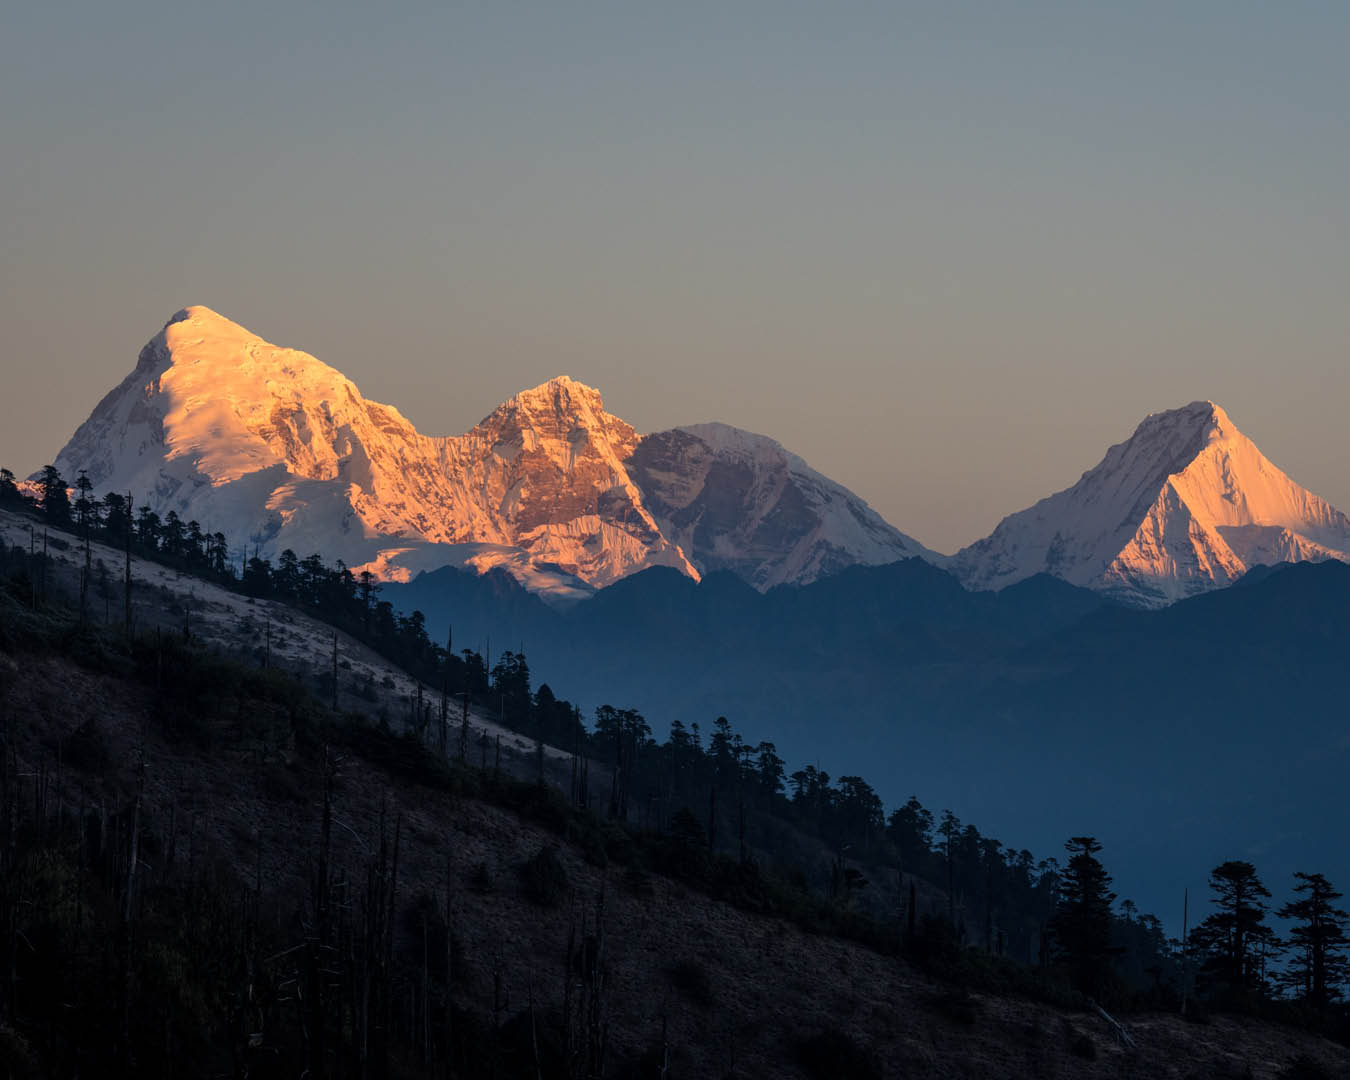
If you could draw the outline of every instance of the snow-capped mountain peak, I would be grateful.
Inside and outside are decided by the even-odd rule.
[[[854,564],[882,564],[916,556],[938,560],[938,556],[887,523],[860,498],[814,470],[773,439],[717,422],[680,427],[645,437],[629,461],[630,468],[659,524],[703,571],[732,570],[760,589],[812,580]]]
[[[1041,571],[1151,607],[1232,582],[1256,564],[1331,558],[1350,559],[1350,518],[1286,477],[1234,424],[1225,411],[1212,401],[1197,401],[1181,408],[1148,416],[1129,439],[1110,448],[1103,460],[1071,487],[1003,520],[990,536],[956,554],[950,565],[971,588],[1000,588]]]
[[[515,394],[462,436],[424,436],[392,406],[368,401],[348,378],[305,352],[276,346],[205,306],[181,309],[142,350],[134,370],[102,401],[57,458],[57,467],[70,478],[85,470],[98,491],[131,491],[136,502],[225,533],[237,557],[257,551],[270,557],[289,547],[302,556],[315,552],[394,580],[444,565],[507,569],[533,590],[571,600],[648,566],[670,566],[697,579],[701,569],[732,566],[762,588],[784,581],[805,581],[851,562],[886,562],[924,550],[886,524],[860,500],[770,440],[715,424],[643,438],[626,422],[606,411],[600,391],[565,375]],[[650,465],[670,441],[703,449],[683,463],[694,470],[684,478],[669,470],[654,479]],[[690,489],[690,500],[675,506],[665,499],[674,486]],[[673,523],[664,513],[691,510],[700,521]]]
[[[278,464],[307,480],[336,477],[338,456],[333,436],[345,413],[361,410],[363,403],[355,386],[337,371],[303,352],[276,347],[208,308],[195,306],[180,310],[141,351],[135,369],[99,405],[57,459],[58,467],[70,472],[82,467],[100,490],[110,482],[161,495],[181,485],[189,472],[196,482],[220,486]]]

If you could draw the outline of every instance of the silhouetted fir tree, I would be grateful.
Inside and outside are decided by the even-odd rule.
[[[780,796],[784,788],[785,770],[785,762],[777,753],[775,743],[763,741],[756,748],[756,777],[760,793],[761,804],[771,811],[775,799]]]
[[[1048,925],[1057,957],[1068,969],[1075,986],[1090,997],[1101,997],[1112,982],[1114,960],[1120,951],[1112,946],[1112,905],[1116,896],[1111,890],[1111,877],[1096,856],[1103,848],[1094,837],[1072,837],[1065,845],[1070,857],[1060,879],[1060,900]]]
[[[923,807],[915,796],[911,796],[905,804],[893,811],[888,820],[887,829],[888,837],[898,852],[902,869],[905,873],[914,874],[926,870],[926,864],[931,856],[932,836],[934,821],[932,813]]]
[[[1253,864],[1239,860],[1229,860],[1211,870],[1209,882],[1213,893],[1212,902],[1219,910],[1207,917],[1191,934],[1192,945],[1205,957],[1201,970],[1213,992],[1239,996],[1261,990],[1261,953],[1259,946],[1274,935],[1264,923],[1268,908],[1265,902],[1272,895],[1260,879]]]
[[[956,876],[955,872],[956,840],[960,831],[960,820],[949,810],[944,810],[938,830],[941,837],[945,871],[948,913],[948,922],[954,927],[956,923]]]
[[[99,503],[92,495],[93,486],[85,471],[81,470],[75,481],[76,500],[73,506],[73,522],[81,538],[88,538],[100,523]]]
[[[838,783],[838,826],[842,838],[856,849],[857,857],[869,856],[883,834],[885,818],[883,804],[869,784],[860,776],[843,776]]]
[[[141,548],[150,552],[155,552],[159,550],[160,521],[159,517],[149,506],[143,505],[137,509],[136,524],[136,539]]]
[[[0,505],[9,508],[19,507],[26,503],[17,485],[15,474],[7,468],[0,468]]]
[[[120,550],[124,548],[127,538],[126,534],[129,520],[129,506],[125,497],[117,493],[109,493],[104,496],[100,513],[105,541]]]
[[[524,654],[506,650],[502,654],[492,671],[492,691],[497,696],[501,716],[505,723],[513,727],[526,727],[530,718],[532,703],[530,669]],[[414,616],[420,617],[420,613],[415,612]]]
[[[65,481],[53,464],[44,467],[39,483],[42,494],[41,505],[44,517],[48,524],[54,527],[68,527],[71,523],[71,511],[69,497]]]
[[[1350,944],[1347,934],[1350,914],[1334,905],[1342,896],[1322,874],[1296,872],[1294,892],[1300,896],[1285,904],[1275,913],[1281,918],[1297,921],[1289,935],[1290,944],[1294,951],[1289,967],[1279,980],[1314,1007],[1323,1008],[1340,995],[1340,988],[1350,976],[1350,966],[1344,953]]]
[[[995,951],[994,928],[994,915],[996,895],[1000,890],[1001,882],[1001,871],[1004,865],[1001,853],[1002,844],[995,839],[982,837],[979,842],[981,867],[984,879],[983,899],[984,907],[984,948],[990,952]]]

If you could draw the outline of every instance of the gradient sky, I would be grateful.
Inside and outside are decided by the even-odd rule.
[[[514,391],[563,372],[602,388],[609,408],[644,430],[715,419],[769,434],[863,496],[899,528],[946,552],[987,533],[1001,516],[1071,483],[1147,413],[1211,397],[1291,476],[1349,511],[1350,301],[1350,7],[1342,3],[520,4],[371,5],[325,4],[12,4],[0,28],[0,462],[25,473],[48,461],[176,308],[205,303],[273,341],[312,351],[433,434],[462,432]]]

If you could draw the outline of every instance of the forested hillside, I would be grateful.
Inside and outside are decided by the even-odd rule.
[[[625,798],[616,785],[589,810],[556,784],[537,782],[532,755],[504,755],[478,767],[357,715],[334,713],[286,674],[238,664],[166,634],[132,639],[88,624],[55,603],[25,611],[22,574],[0,589],[0,704],[5,720],[0,958],[10,975],[0,1002],[0,1057],[9,1075],[606,1077],[1175,1076],[1337,1076],[1350,1065],[1346,1050],[1284,1021],[1233,1018],[1193,1000],[1188,1024],[1167,996],[1127,993],[1110,1003],[1121,1032],[1092,1010],[1075,985],[1070,928],[1039,967],[998,958],[975,941],[962,948],[942,917],[887,921],[866,917],[849,899],[863,885],[846,871],[836,896],[816,894],[738,851],[717,849],[693,814],[678,811],[665,832],[610,817],[604,799]]]
[[[729,912],[707,919],[768,920],[783,931],[851,942],[881,986],[894,977],[939,1013],[933,1024],[977,1025],[1004,1012],[987,994],[1079,1010],[1097,1001],[1122,1018],[1237,1011],[1334,1035],[1343,1032],[1344,922],[1334,884],[1310,866],[1275,899],[1254,865],[1229,859],[1211,873],[1216,905],[1182,949],[1157,920],[1116,896],[1109,849],[1075,835],[1065,859],[1034,856],[911,799],[888,811],[866,778],[789,765],[769,739],[751,743],[721,716],[706,728],[678,722],[659,740],[639,710],[603,705],[589,717],[534,682],[525,656],[507,649],[491,664],[470,649],[456,656],[428,641],[423,620],[381,607],[375,587],[313,558],[272,567],[258,560],[238,580],[196,543],[117,530],[115,514],[44,520],[12,492],[8,504],[33,524],[28,546],[3,549],[3,617],[8,937],[4,944],[17,989],[6,998],[17,1060],[80,1062],[97,1047],[116,1046],[122,1068],[173,1072],[194,1045],[229,1069],[308,1061],[313,1076],[453,1067],[471,1076],[548,1061],[571,1076],[655,1064],[652,1024],[664,1016],[660,1055],[736,1054],[741,1037],[758,1047],[740,1066],[745,1075],[786,1054],[811,1076],[813,1055],[845,1055],[858,1075],[890,1074],[885,1040],[913,1037],[823,1022],[803,984],[783,1010],[805,1009],[786,1045],[739,1003],[725,1043],[697,1030],[671,1039],[672,995],[688,995],[697,1009],[722,1000],[705,959],[656,972],[629,954],[634,987],[622,1004],[576,940],[602,948],[608,912],[629,904],[659,951],[661,899],[691,893]],[[365,701],[359,678],[334,664],[329,677],[279,670],[259,626],[251,645],[227,651],[194,635],[191,621],[149,624],[151,608],[93,603],[114,570],[92,560],[94,535],[148,558],[174,560],[231,586],[328,614],[423,677],[402,709]],[[521,975],[505,958],[500,896],[518,890],[521,903],[570,910],[563,1001],[522,996]],[[477,896],[498,926],[469,968],[492,992],[487,1010],[471,989],[456,997],[454,927],[460,914],[476,927]],[[1102,1040],[1070,1018],[1067,1044],[1034,1042],[1026,1060],[1056,1060]],[[525,736],[523,750],[486,735],[483,713]],[[1267,916],[1275,910],[1293,926],[1288,967]],[[492,861],[458,855],[516,836]],[[764,978],[763,959],[745,959],[740,978]],[[1337,1053],[1304,1039],[1314,1061]],[[819,1045],[801,1039],[802,1024],[819,1027]],[[600,1014],[629,1016],[610,1032]]]

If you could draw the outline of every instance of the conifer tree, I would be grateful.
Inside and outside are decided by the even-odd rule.
[[[1097,997],[1108,987],[1117,950],[1111,946],[1112,904],[1116,896],[1110,889],[1112,879],[1096,856],[1103,846],[1093,837],[1072,837],[1064,846],[1071,856],[1061,876],[1059,903],[1049,925],[1059,959],[1066,965],[1077,988],[1088,996]]]
[[[23,501],[22,496],[17,486],[15,474],[7,468],[0,468],[0,505],[17,505]]]
[[[75,482],[77,496],[74,506],[74,520],[82,538],[88,539],[92,530],[99,526],[99,505],[92,495],[93,486],[85,471],[81,470]]]
[[[1204,969],[1210,980],[1221,983],[1234,993],[1257,991],[1261,988],[1261,957],[1273,943],[1273,933],[1264,923],[1267,907],[1266,901],[1271,895],[1251,863],[1239,860],[1230,860],[1213,869],[1210,875],[1210,886],[1214,894],[1212,901],[1219,910],[1207,917],[1195,930],[1191,941],[1207,956]]]
[[[1342,896],[1322,874],[1296,872],[1294,892],[1300,896],[1286,904],[1275,913],[1281,918],[1298,921],[1288,936],[1295,952],[1288,971],[1281,980],[1312,1006],[1323,1008],[1339,993],[1339,986],[1345,982],[1350,971],[1344,952],[1350,945],[1346,932],[1350,914],[1334,905]]]
[[[69,526],[71,518],[70,503],[65,481],[54,465],[44,467],[40,483],[42,494],[42,507],[44,515],[49,525],[61,527]]]
[[[913,874],[921,870],[930,853],[934,820],[932,813],[923,807],[916,796],[911,796],[905,804],[893,811],[888,820],[887,832],[900,857],[903,871]]]

